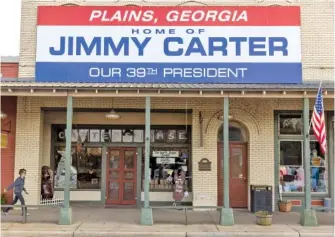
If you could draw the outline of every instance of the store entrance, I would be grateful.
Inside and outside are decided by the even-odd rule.
[[[122,147],[120,148],[112,148],[108,149],[107,163],[106,182],[106,205],[136,205],[136,163],[137,157],[136,152],[136,148],[126,148]]]
[[[242,143],[230,142],[229,147],[229,163],[230,169],[229,173],[230,179],[229,186],[229,190],[230,208],[247,208],[248,202],[248,196],[247,192],[248,188],[247,169],[247,143]],[[218,142],[218,155],[217,159],[218,163],[218,205],[221,206],[223,205],[223,169],[222,171],[223,163],[222,159],[223,155],[223,146],[222,142]]]

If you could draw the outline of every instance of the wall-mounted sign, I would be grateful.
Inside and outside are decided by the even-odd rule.
[[[1,133],[1,148],[7,148],[8,140],[8,135],[4,133]]]
[[[175,164],[175,158],[169,158],[163,157],[165,158],[157,158],[156,160],[157,164]]]
[[[206,158],[201,159],[198,163],[199,167],[199,171],[211,171],[211,162]]]
[[[301,83],[302,79],[300,19],[300,6],[189,6],[185,7],[145,6],[139,8],[126,6],[38,6],[38,14],[36,64],[36,80],[40,82],[105,82],[116,83],[120,82],[147,83]]]
[[[155,157],[159,157],[172,158],[179,157],[179,151],[153,151],[153,152],[152,156]]]

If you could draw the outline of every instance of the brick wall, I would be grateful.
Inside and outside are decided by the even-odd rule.
[[[195,0],[190,3],[184,3],[184,5],[201,5],[205,4],[212,5],[222,5],[226,6],[233,5],[249,5],[266,6],[275,4],[284,5],[296,5],[301,6],[301,16],[302,24],[301,31],[302,47],[303,81],[327,80],[332,80],[334,77],[334,0],[291,0],[292,4],[284,0],[266,0],[262,1],[254,0],[244,0],[236,1],[222,0],[212,1],[204,0],[197,3]],[[115,3],[111,2],[87,1],[76,0],[72,1],[59,0],[55,1],[23,0],[22,3],[20,60],[19,73],[20,77],[33,77],[35,70],[36,35],[37,5],[59,5],[73,3],[80,5],[124,5],[129,4],[129,1],[122,0]],[[145,2],[137,1],[131,2],[140,5],[170,5],[174,6],[184,1],[168,1],[150,0]]]
[[[1,67],[0,71],[2,75],[3,78],[16,78],[18,77],[18,73],[19,63],[0,63]]]
[[[1,191],[13,182],[14,176],[15,147],[16,123],[16,113],[17,97],[10,97],[4,96],[6,97],[1,97],[1,111],[7,114],[7,117],[1,121],[1,133],[6,134],[8,139],[7,148],[1,148]],[[6,196],[9,202],[12,198],[12,192],[9,192]]]
[[[274,110],[302,110],[303,103],[302,99],[230,99],[230,113],[235,118],[233,119],[245,126],[249,133],[248,158],[249,163],[248,170],[248,185],[253,184],[274,185]],[[204,119],[204,130],[214,113],[222,109],[223,104],[222,99],[190,99],[187,101],[183,99],[152,98],[152,109],[185,109],[187,103],[188,109],[193,109],[192,122],[192,141],[193,201],[194,205],[217,205],[217,134],[221,123],[215,119],[211,120],[208,126],[208,131],[204,136],[204,146],[200,147],[199,134],[200,136],[198,112],[202,111]],[[31,194],[27,198],[28,204],[37,203],[40,189],[40,168],[42,164],[42,154],[49,153],[43,151],[43,114],[40,107],[66,107],[66,98],[24,97],[18,97],[17,122],[17,135],[15,161],[15,173],[19,168],[24,167],[28,169],[27,181],[26,185]],[[112,104],[112,98],[74,98],[74,108],[111,108]],[[114,98],[114,108],[144,108],[145,102],[143,98]],[[208,158],[212,163],[212,171],[204,173],[198,171],[198,162],[204,157]],[[325,99],[325,105],[326,109],[333,109],[333,101],[330,99]],[[311,109],[312,109],[314,100],[310,100]]]

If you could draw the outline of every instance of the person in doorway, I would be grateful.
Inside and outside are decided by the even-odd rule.
[[[19,175],[20,175],[8,188],[4,190],[5,193],[13,188],[14,188],[14,199],[11,205],[15,205],[19,199],[21,203],[21,205],[25,205],[25,201],[23,195],[22,196],[22,191],[24,191],[27,195],[28,193],[24,187],[25,182],[26,170],[24,169],[20,169],[19,171]],[[9,207],[5,209],[4,210],[4,214],[7,215],[9,210],[10,210],[10,207]],[[30,215],[27,212],[27,208],[25,208],[25,211],[26,215]],[[24,211],[23,207],[22,210],[22,216],[24,212]]]

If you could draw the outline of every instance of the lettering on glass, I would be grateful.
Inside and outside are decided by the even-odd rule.
[[[90,132],[90,136],[89,138],[90,142],[100,142],[100,130],[98,129],[91,129]]]
[[[122,130],[114,130],[113,128],[112,133],[112,142],[121,142],[122,136]]]

